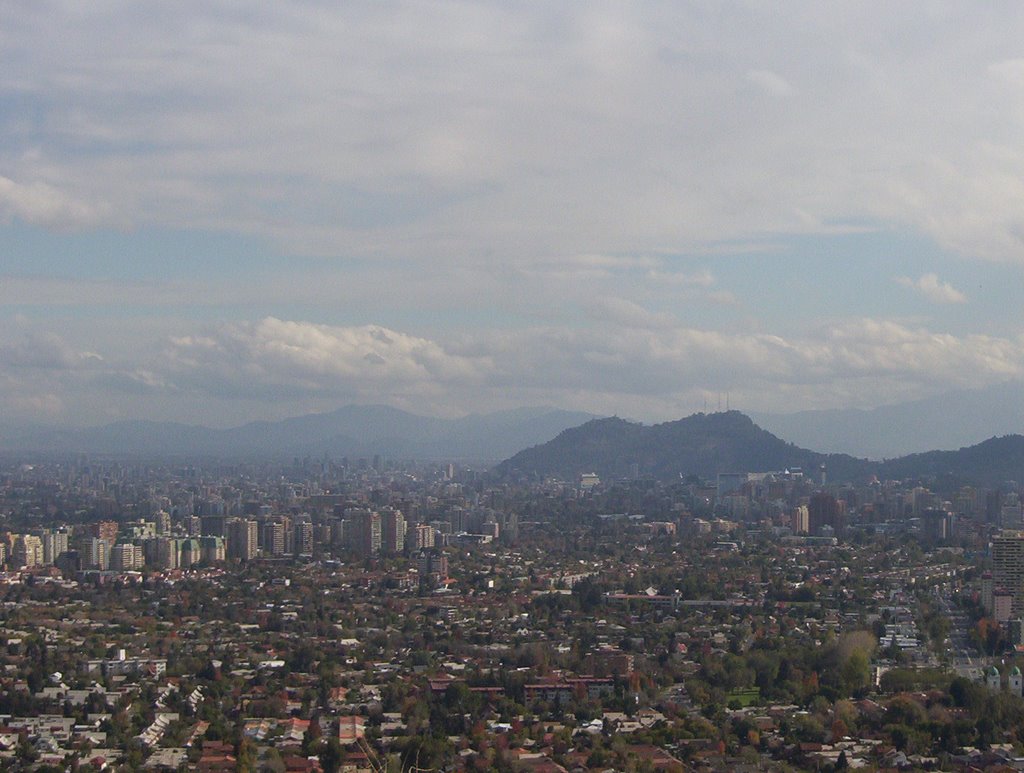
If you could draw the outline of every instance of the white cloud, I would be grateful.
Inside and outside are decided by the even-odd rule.
[[[94,368],[101,365],[103,358],[95,352],[75,350],[56,334],[47,332],[28,331],[14,340],[0,342],[0,366],[17,369],[21,368],[58,371],[86,368]]]
[[[1018,58],[1014,58],[990,64],[987,69],[990,75],[996,78],[1015,86],[1024,86],[1024,59]]]
[[[214,325],[166,339],[162,346],[141,341],[119,352],[105,351],[101,357],[62,340],[30,329],[0,345],[0,382],[6,419],[60,409],[64,420],[97,422],[130,416],[169,419],[217,426],[333,408],[345,403],[385,403],[424,414],[450,415],[514,406],[547,404],[654,420],[674,419],[702,408],[704,400],[728,391],[736,408],[765,411],[875,405],[1024,377],[1024,338],[952,334],[888,319],[855,319],[794,335],[722,331],[692,327],[631,302],[609,297],[595,300],[586,328],[540,326],[516,330],[482,329],[434,337],[375,325],[337,326],[269,317],[256,321]]]
[[[967,302],[967,297],[960,291],[947,282],[940,281],[935,273],[926,273],[916,280],[909,277],[897,277],[895,281],[899,284],[917,291],[929,301],[938,304],[962,304]]]
[[[17,218],[31,224],[60,230],[73,229],[100,224],[108,214],[106,206],[79,200],[45,183],[37,181],[29,184],[20,183],[0,175],[0,221]]]
[[[1024,111],[1005,91],[1019,81],[1018,35],[1024,11],[1011,4],[979,14],[964,5],[925,15],[911,5],[874,3],[777,13],[751,6],[727,6],[712,15],[691,4],[509,6],[501,3],[290,3],[241,12],[235,5],[188,0],[146,15],[124,0],[82,7],[69,1],[9,8],[0,40],[0,91],[23,106],[2,121],[3,212],[49,226],[93,222],[107,211],[138,224],[240,231],[271,237],[297,253],[474,263],[527,262],[539,256],[677,253],[774,235],[826,232],[853,221],[914,229],[967,256],[1024,262]],[[752,98],[750,86],[791,99]],[[53,25],[52,18],[74,18],[74,25]]]
[[[268,317],[260,321],[219,326],[205,335],[173,338],[166,353],[166,366],[173,377],[194,388],[238,396],[315,393],[367,400],[383,393],[401,394],[410,388],[438,391],[454,381],[466,387],[478,382],[487,363],[486,358],[471,360],[451,354],[435,342],[377,326],[335,327]]]
[[[182,390],[224,397],[281,401],[312,397],[389,403],[449,414],[463,410],[541,402],[598,410],[618,401],[618,413],[636,416],[636,406],[646,406],[662,419],[700,408],[696,396],[728,390],[753,410],[785,408],[799,394],[804,404],[826,406],[836,396],[868,391],[876,401],[1004,380],[1024,373],[1024,340],[979,336],[959,337],[885,320],[857,319],[794,338],[771,334],[729,333],[687,327],[630,303],[608,298],[595,301],[596,327],[573,330],[550,328],[466,333],[443,342],[375,326],[338,327],[269,318],[253,323],[219,326],[202,335],[173,339],[150,379]]]
[[[611,297],[601,297],[593,300],[590,306],[591,315],[605,323],[628,328],[654,329],[671,327],[676,323],[674,317],[666,313],[653,313],[638,304],[626,299]]]
[[[795,93],[795,89],[788,81],[778,74],[769,70],[749,70],[746,75],[747,80],[760,88],[770,95],[780,97],[788,97]]]
[[[17,108],[0,112],[0,224],[15,220],[56,230],[125,222],[202,241],[204,230],[267,237],[298,260],[284,272],[265,256],[210,258],[210,272],[151,265],[155,255],[97,258],[78,272],[73,252],[30,276],[0,276],[0,305],[65,316],[62,343],[0,338],[0,368],[26,396],[57,394],[72,415],[92,389],[90,411],[127,409],[100,396],[99,380],[139,402],[164,394],[163,415],[194,408],[183,395],[205,394],[220,412],[231,395],[246,397],[257,414],[320,401],[379,399],[446,411],[548,401],[637,415],[684,413],[707,390],[727,389],[755,404],[869,403],[1020,372],[1016,321],[991,310],[948,333],[878,319],[804,333],[814,322],[800,236],[880,229],[918,234],[965,257],[1024,264],[1024,112],[1019,38],[1024,6],[919,8],[889,3],[779,9],[746,5],[610,4],[509,6],[498,2],[294,3],[253,6],[191,0],[144,12],[125,0],[88,4],[52,0],[9,7],[0,30],[0,99]],[[965,303],[962,291],[910,259],[897,280],[934,303]],[[333,322],[251,321],[271,312]],[[211,326],[202,332],[181,321],[198,309]],[[837,293],[836,315],[849,313],[850,293]],[[145,352],[171,329],[161,358]],[[784,299],[778,312],[757,297]],[[847,267],[829,273],[841,286]]]

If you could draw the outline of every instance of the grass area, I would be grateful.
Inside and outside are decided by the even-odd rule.
[[[753,688],[731,690],[726,696],[727,704],[737,703],[744,708],[758,701],[760,697],[760,689],[755,687]]]
[[[880,681],[880,687],[883,692],[889,693],[915,690],[938,689],[947,690],[954,675],[950,670],[941,668],[924,668],[920,669],[900,668],[894,668],[882,674]]]

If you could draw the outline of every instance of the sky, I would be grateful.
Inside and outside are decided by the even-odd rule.
[[[333,409],[350,403],[387,404],[426,415],[455,416],[522,406],[553,406],[660,422],[723,404],[757,413],[876,406],[1024,377],[1024,5],[1017,3],[755,2],[312,2],[0,2],[0,414],[4,421],[83,426],[133,418],[225,426]]]

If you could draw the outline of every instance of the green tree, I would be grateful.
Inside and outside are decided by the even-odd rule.
[[[345,754],[338,738],[331,737],[322,745],[319,757],[321,766],[325,773],[337,773],[343,763]]]

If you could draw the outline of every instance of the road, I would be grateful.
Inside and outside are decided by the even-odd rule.
[[[972,625],[970,617],[954,604],[950,591],[937,596],[942,610],[951,623],[947,643],[951,666],[962,676],[974,680],[981,680],[984,668],[989,664],[989,659],[983,657],[973,644],[970,635]]]

